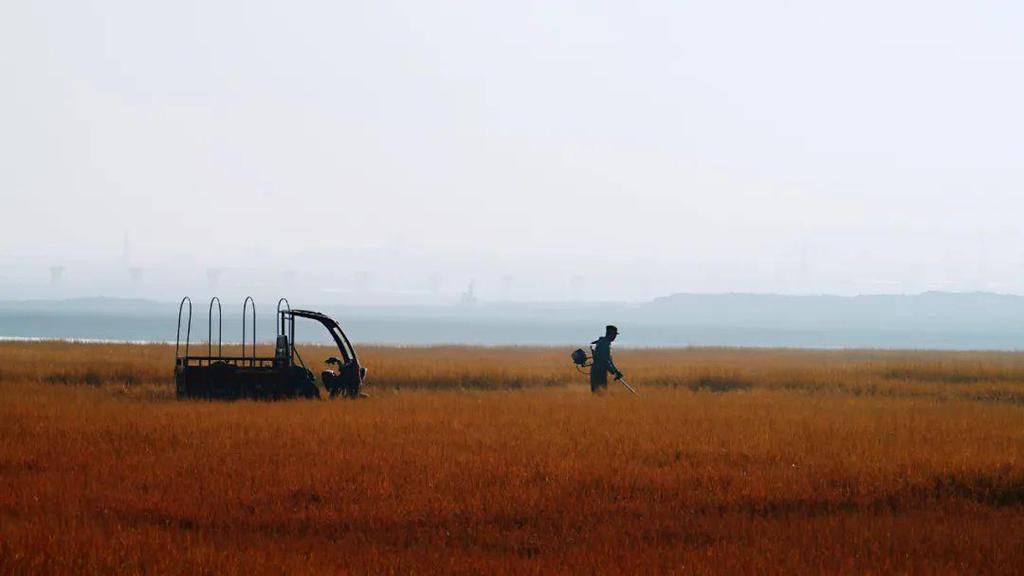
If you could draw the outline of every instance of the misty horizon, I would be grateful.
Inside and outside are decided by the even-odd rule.
[[[721,290],[673,290],[667,285],[664,291],[656,291],[660,286],[647,286],[647,291],[616,293],[591,285],[587,277],[577,274],[560,278],[541,289],[528,290],[528,281],[509,275],[491,276],[464,274],[435,275],[396,283],[386,275],[379,276],[363,271],[344,272],[287,270],[277,271],[252,268],[178,269],[157,269],[129,267],[114,263],[108,266],[50,267],[43,278],[31,277],[19,282],[8,275],[0,285],[0,301],[57,301],[87,299],[136,299],[160,302],[177,302],[184,296],[219,296],[223,299],[240,299],[251,294],[267,302],[282,297],[321,304],[367,306],[455,306],[480,303],[565,303],[595,304],[604,302],[643,303],[677,295],[756,295],[790,297],[837,297],[910,296],[930,294],[981,294],[1015,296],[1024,295],[1024,287],[1019,291],[992,289],[952,289],[948,286],[929,286],[922,290],[906,291],[901,283],[878,283],[873,290],[855,292],[743,290],[726,288]]]
[[[641,301],[678,292],[915,293],[931,290],[1024,293],[1024,232],[1017,216],[1023,212],[1024,100],[1024,7],[1013,3],[865,2],[842,7],[803,0],[780,6],[748,1],[631,6],[603,3],[485,5],[303,2],[285,7],[270,3],[142,5],[118,0],[77,3],[7,2],[0,7],[1,149],[6,162],[0,178],[0,298],[110,296],[171,297],[207,290],[284,293],[304,298],[337,292],[367,302],[452,301],[469,289],[481,300]]]
[[[728,346],[824,348],[953,349],[1024,350],[1024,296],[977,293],[962,294],[933,292],[916,295],[816,296],[791,296],[756,294],[676,294],[641,303],[617,302],[510,303],[490,302],[432,305],[376,305],[338,304],[289,298],[295,308],[319,310],[337,319],[353,339],[362,344],[407,345],[533,345],[576,346],[589,342],[610,322],[621,327],[620,345],[630,347]],[[175,338],[179,302],[108,299],[0,301],[0,340],[25,338],[168,342]],[[192,295],[192,341],[205,342],[207,328],[221,324],[203,297]],[[224,343],[241,341],[241,301],[221,297]],[[257,340],[274,342],[276,299],[256,299]],[[327,335],[319,326],[304,326],[297,333],[301,341],[324,342]],[[183,313],[183,335],[187,329],[188,307]]]

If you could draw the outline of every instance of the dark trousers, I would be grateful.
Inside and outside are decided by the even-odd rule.
[[[591,390],[595,393],[599,391],[607,389],[608,383],[607,376],[608,378],[608,369],[606,368],[594,366],[591,370],[590,377]]]

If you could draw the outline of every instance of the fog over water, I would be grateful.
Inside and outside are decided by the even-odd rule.
[[[639,304],[465,304],[454,306],[345,306],[303,303],[303,307],[318,309],[335,317],[357,345],[374,344],[407,345],[465,344],[482,345],[553,345],[571,347],[585,345],[602,333],[604,324],[616,323],[622,331],[617,346],[754,346],[836,348],[1024,349],[1024,297],[979,293],[967,294],[931,293],[909,296],[836,297],[832,296],[701,295],[683,294]],[[101,300],[0,302],[0,337],[137,341],[175,341],[178,306],[175,302]],[[192,314],[191,343],[203,352],[212,330],[213,340],[236,344],[242,338],[241,310],[225,306],[221,333],[216,312],[210,318],[206,302],[197,301]],[[260,303],[256,316],[256,341],[272,343],[276,332],[274,307]],[[298,321],[295,335],[299,342],[329,342],[325,329],[313,321]],[[182,343],[189,328],[186,305],[181,325]],[[252,339],[252,316],[247,319],[248,339]]]

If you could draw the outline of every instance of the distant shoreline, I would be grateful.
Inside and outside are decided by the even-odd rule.
[[[92,344],[115,344],[138,345],[175,345],[175,341],[139,340],[108,339],[92,338],[64,338],[42,337],[8,336],[0,336],[0,342],[28,342],[51,343],[69,343]],[[223,344],[230,344],[227,341]]]

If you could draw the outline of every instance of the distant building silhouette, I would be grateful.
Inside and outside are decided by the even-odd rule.
[[[133,261],[133,247],[131,237],[128,231],[126,230],[123,235],[122,252],[122,259],[124,263],[130,265]]]
[[[581,300],[585,295],[586,280],[584,276],[577,274],[570,277],[570,297],[575,300]]]
[[[440,292],[444,284],[444,276],[440,273],[433,273],[428,277],[426,286],[429,293],[434,294]]]
[[[225,269],[221,268],[211,267],[213,268],[207,268],[206,273],[207,281],[210,288],[215,289],[220,286],[220,281]]]
[[[477,302],[477,298],[475,294],[475,282],[471,281],[468,286],[466,291],[461,294],[459,302],[460,305],[467,306],[475,305]]]
[[[504,274],[501,279],[501,296],[503,300],[511,300],[515,284],[515,277],[510,274]]]
[[[361,294],[367,292],[370,284],[371,276],[368,271],[356,271],[351,276],[350,291]]]
[[[65,267],[59,265],[57,266],[50,266],[50,281],[51,285],[61,285],[65,271]]]

